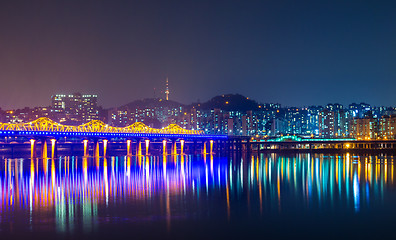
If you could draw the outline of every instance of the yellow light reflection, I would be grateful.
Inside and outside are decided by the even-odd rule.
[[[151,140],[147,139],[145,141],[145,148],[146,150],[145,155],[148,155],[149,153],[149,149],[150,141]]]
[[[31,158],[35,158],[35,153],[36,155],[35,148],[35,140],[34,139],[30,139],[31,149]]]
[[[184,140],[180,140],[180,149],[181,147],[180,153],[181,155],[184,154],[184,143],[185,141]]]
[[[84,156],[88,156],[88,140],[84,139],[86,140],[83,140],[84,148]]]
[[[167,141],[165,140],[162,141],[163,146],[163,150],[162,151],[163,155],[166,155],[167,153]]]
[[[127,155],[130,156],[131,154],[131,140],[127,140]]]
[[[104,139],[103,142],[103,156],[105,157],[107,154],[107,148],[108,140]]]

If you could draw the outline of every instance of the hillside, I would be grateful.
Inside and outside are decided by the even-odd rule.
[[[154,108],[166,107],[171,108],[176,108],[181,106],[185,106],[183,104],[173,101],[169,100],[165,100],[158,98],[149,98],[145,99],[142,99],[131,102],[120,107],[121,109],[124,108],[135,109]]]
[[[215,109],[216,108],[228,111],[241,111],[258,110],[259,108],[259,104],[255,101],[248,98],[242,95],[238,94],[226,94],[224,95],[216,96],[209,100],[209,101],[199,104],[193,104],[193,106],[203,110]]]

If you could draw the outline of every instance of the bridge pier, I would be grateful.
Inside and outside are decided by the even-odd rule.
[[[184,142],[185,142],[182,138],[180,141],[180,154],[183,155],[184,153]]]
[[[162,153],[163,155],[167,155],[167,142],[168,141],[164,140],[162,142]]]
[[[35,159],[37,155],[36,150],[36,140],[34,139],[30,139],[31,156],[32,160],[34,157]]]
[[[89,155],[89,144],[88,146],[89,140],[85,139],[83,140],[84,148],[84,154],[83,152],[84,156],[84,157],[88,157]]]
[[[45,159],[48,158],[48,150],[46,138],[42,138],[41,141],[41,158]]]
[[[94,139],[94,147],[93,152],[94,150],[93,156],[98,157],[100,156],[100,152],[99,143],[98,139]]]
[[[147,139],[145,141],[145,155],[149,155],[149,149],[150,141],[151,140]]]
[[[206,140],[202,141],[203,147],[202,154],[206,155],[207,153],[206,145],[206,141],[204,141]]]
[[[136,144],[136,156],[141,156],[142,155],[141,144],[141,139],[137,139]]]
[[[108,141],[109,140],[105,139],[103,141],[103,157],[106,157],[107,155],[107,147]]]
[[[51,142],[51,158],[56,158],[58,154],[57,153],[57,144],[56,139],[52,139],[50,140]]]
[[[172,142],[172,153],[170,154],[174,155],[177,155],[177,150],[176,139],[173,139]]]
[[[131,156],[132,154],[132,153],[131,149],[132,151],[131,146],[131,140],[128,139],[127,142],[127,154],[126,152],[127,156]]]

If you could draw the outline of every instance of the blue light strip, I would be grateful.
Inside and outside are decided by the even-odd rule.
[[[268,139],[267,142],[329,142],[329,141],[333,142],[337,142],[356,141],[356,139],[352,138],[338,138],[330,139],[322,138],[324,139],[319,138],[315,138],[309,139],[310,138],[304,139],[305,138],[292,139],[290,138],[291,141],[288,141],[287,138],[283,138],[285,139]]]
[[[0,132],[0,136],[23,136],[27,137],[31,136],[32,137],[36,136],[51,137],[91,137],[114,138],[186,138],[186,139],[190,138],[206,139],[204,138],[219,139],[226,139],[229,137],[226,135],[204,135],[182,134],[168,134],[146,133],[104,133],[96,132],[98,133],[92,132],[64,132],[42,131],[11,131],[5,130]]]

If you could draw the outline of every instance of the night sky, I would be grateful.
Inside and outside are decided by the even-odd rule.
[[[50,105],[51,94],[76,92],[99,94],[99,103],[105,107],[115,107],[140,98],[154,97],[154,87],[158,96],[163,96],[165,77],[170,77],[170,99],[184,103],[207,100],[216,95],[230,93],[239,93],[261,102],[277,102],[287,106],[323,105],[332,102],[346,104],[363,101],[375,105],[396,106],[396,1],[213,1],[95,1],[0,1],[0,107],[4,109]]]

